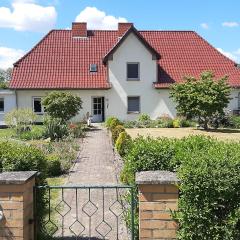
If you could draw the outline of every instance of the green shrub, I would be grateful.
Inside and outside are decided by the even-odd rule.
[[[111,131],[117,126],[120,125],[122,125],[121,121],[119,119],[115,118],[114,118],[110,121],[109,128]]]
[[[5,171],[39,171],[43,173],[43,175],[47,172],[47,168],[46,159],[44,153],[40,150],[35,147],[14,141],[1,141],[0,144],[0,160],[1,164],[0,168],[2,168],[4,172]]]
[[[181,120],[178,118],[177,118],[173,120],[173,127],[176,128],[180,128],[181,126]]]
[[[178,239],[189,240],[196,240],[209,239],[213,240],[228,239],[236,240],[240,239],[240,152],[239,144],[234,143],[215,142],[208,145],[207,151],[189,151],[185,152],[185,161],[183,161],[177,174],[181,180],[180,191],[179,210],[175,216],[179,222],[180,226],[178,233]]]
[[[121,179],[124,183],[129,184],[134,184],[135,173],[140,171],[157,170],[172,170],[171,164],[171,160],[175,154],[174,146],[176,140],[164,138],[160,139],[155,139],[148,137],[146,138],[140,137],[133,140],[133,144],[130,150],[127,154],[125,158],[125,163],[124,168],[121,174]]]
[[[17,132],[18,133],[20,133],[26,131],[30,131],[32,126],[34,122],[37,118],[37,116],[31,109],[25,108],[21,108],[23,109],[15,109],[6,114],[4,118],[5,123],[10,127],[14,128]]]
[[[124,131],[120,133],[116,141],[116,142],[115,146],[118,152],[121,156],[125,156],[127,154],[130,149],[132,144],[132,140],[129,134],[128,135],[126,131]]]
[[[151,119],[149,115],[144,113],[143,113],[139,115],[138,120],[140,122],[144,122],[152,120]]]
[[[53,176],[58,176],[62,174],[61,161],[59,156],[54,154],[51,154],[47,156],[47,169],[48,177],[52,176],[55,177]]]
[[[231,122],[232,127],[236,129],[240,129],[240,116],[231,116],[230,120]]]
[[[19,138],[23,140],[35,140],[43,138],[45,129],[41,126],[33,126],[30,131],[26,131],[22,132],[18,135],[17,134],[17,138]]]
[[[118,138],[120,133],[125,131],[125,128],[121,125],[117,125],[116,127],[112,129],[112,137],[113,143],[116,143],[117,138]]]
[[[45,136],[46,138],[50,138],[52,140],[57,140],[61,139],[69,134],[68,128],[66,124],[62,122],[62,119],[57,118],[45,117],[44,121],[45,131]]]
[[[111,123],[114,119],[118,119],[115,117],[111,116],[107,118],[105,122],[105,125],[108,129],[109,127],[110,129]]]
[[[165,115],[157,119],[158,126],[164,128],[173,128],[173,119],[168,116],[169,115]]]
[[[78,113],[82,108],[82,101],[80,97],[72,94],[71,92],[59,91],[53,91],[43,98],[42,103],[45,109],[46,113],[53,118],[61,119],[62,122],[66,122],[70,120],[70,119],[78,114]]]

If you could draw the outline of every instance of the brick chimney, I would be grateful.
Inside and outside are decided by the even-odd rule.
[[[133,23],[118,23],[118,37],[122,37],[127,30],[132,26],[133,26]]]
[[[81,37],[79,38],[84,37],[82,38],[87,37],[87,23],[85,22],[73,22],[72,25],[72,36],[75,37]]]

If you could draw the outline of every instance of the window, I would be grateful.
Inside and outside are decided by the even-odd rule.
[[[4,98],[0,98],[0,112],[4,112]]]
[[[90,64],[90,72],[97,72],[97,64]]]
[[[127,63],[127,80],[139,80],[139,63]]]
[[[41,98],[39,97],[34,97],[33,100],[33,111],[36,113],[43,113],[42,103],[41,102]]]
[[[138,96],[134,97],[128,97],[128,113],[139,113],[140,111],[140,97]]]
[[[238,98],[238,109],[240,109],[240,93],[239,91]]]

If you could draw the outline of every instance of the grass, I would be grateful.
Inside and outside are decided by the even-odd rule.
[[[219,140],[223,140],[226,141],[231,140],[236,141],[240,141],[240,130],[232,129],[234,130],[228,129],[223,129],[211,130],[207,131],[193,128],[157,128],[159,129],[153,128],[137,128],[133,129],[126,129],[127,133],[130,134],[131,137],[135,138],[140,135],[145,137],[150,136],[155,138],[159,137],[180,138],[186,137],[190,135],[201,135],[210,136],[215,138]]]
[[[15,133],[15,131],[14,130],[10,128],[5,128],[7,129],[0,129],[0,138],[11,138]]]

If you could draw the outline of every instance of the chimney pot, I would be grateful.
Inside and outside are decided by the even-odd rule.
[[[87,23],[85,22],[73,22],[72,25],[72,36],[75,37],[81,37],[79,38],[84,37],[82,38],[87,37]]]

